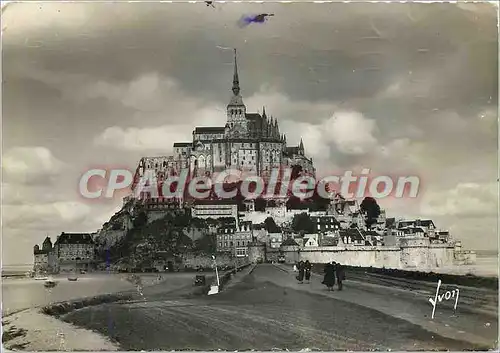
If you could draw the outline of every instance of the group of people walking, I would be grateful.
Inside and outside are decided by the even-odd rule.
[[[312,265],[309,261],[301,261],[298,263],[299,264],[294,266],[298,272],[298,276],[296,277],[299,282],[299,283],[303,283],[304,277],[307,282],[311,281],[310,280],[311,275]]]
[[[342,282],[345,280],[345,273],[344,268],[341,264],[334,262],[325,264],[324,270],[324,279],[322,284],[326,285],[329,291],[332,291],[336,281],[338,286],[338,290],[342,290],[343,286]]]
[[[328,289],[329,291],[333,291],[333,288],[336,282],[338,286],[338,290],[342,290],[343,285],[342,283],[345,279],[345,273],[344,268],[341,264],[334,262],[325,264],[324,270],[324,278],[322,282]],[[294,271],[299,272],[296,278],[301,284],[305,279],[309,284],[311,275],[312,265],[308,260],[304,261],[300,261],[297,265],[294,265]]]

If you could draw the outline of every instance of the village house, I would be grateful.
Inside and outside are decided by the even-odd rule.
[[[64,233],[63,231],[54,244],[54,251],[58,259],[59,267],[60,272],[67,272],[75,270],[82,270],[87,271],[91,269],[95,266],[95,246],[93,238],[93,234],[87,233]]]
[[[268,233],[269,241],[269,245],[271,249],[278,249],[283,241],[284,239],[283,233],[281,232],[279,233]]]
[[[238,206],[236,201],[230,200],[196,200],[193,205],[191,209],[192,218],[193,217],[204,219],[213,218],[211,219],[228,218],[234,218],[236,221],[236,225],[238,225],[239,219],[238,210]]]
[[[415,220],[401,220],[397,222],[397,229],[414,229],[418,228],[422,230],[426,236],[430,237],[434,237],[434,233],[436,228],[434,223],[432,220],[426,219],[420,220],[422,219],[417,219]]]
[[[311,221],[313,222],[315,231],[319,233],[334,233],[334,232],[339,230],[340,228],[340,222],[332,215],[324,214],[326,215],[317,215],[311,216]]]
[[[351,228],[349,229],[341,229],[339,232],[339,244],[340,246],[351,245],[362,246],[369,245],[371,244],[366,244],[366,239],[360,230],[356,228]]]
[[[217,252],[224,253],[231,253],[238,257],[244,257],[248,256],[248,244],[253,240],[253,231],[251,222],[241,222],[237,225],[236,222],[229,222],[224,224],[223,224],[218,228],[217,235],[217,242],[216,244]]]
[[[318,234],[306,234],[303,239],[304,244],[302,245],[305,247],[317,247],[319,246],[318,241]]]
[[[339,242],[339,232],[334,233],[336,234],[319,234],[318,239],[318,246],[324,247],[333,246],[338,246]]]

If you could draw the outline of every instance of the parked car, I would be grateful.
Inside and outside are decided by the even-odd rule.
[[[204,286],[206,283],[206,276],[202,275],[196,275],[194,283],[195,286]]]
[[[285,256],[281,255],[278,257],[278,262],[281,263],[285,263]]]

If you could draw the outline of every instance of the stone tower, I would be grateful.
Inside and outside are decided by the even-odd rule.
[[[228,138],[235,138],[246,137],[248,133],[248,123],[246,117],[246,107],[243,102],[242,97],[240,94],[240,90],[238,73],[236,49],[234,49],[234,68],[233,83],[232,90],[233,94],[227,107],[227,115],[226,134]]]

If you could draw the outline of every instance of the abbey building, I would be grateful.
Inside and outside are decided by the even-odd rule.
[[[192,134],[192,140],[188,142],[177,142],[173,144],[173,155],[166,157],[143,157],[140,162],[135,176],[142,176],[145,170],[154,170],[156,176],[160,179],[173,175],[179,175],[182,170],[188,168],[191,176],[208,176],[229,169],[236,169],[265,178],[269,176],[272,170],[279,167],[300,165],[303,172],[314,175],[315,171],[312,159],[306,156],[302,139],[298,146],[287,146],[286,136],[280,132],[279,124],[275,118],[267,115],[264,107],[262,114],[248,112],[241,95],[235,49],[232,95],[226,109],[227,121],[226,126],[206,127],[196,127]]]

